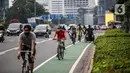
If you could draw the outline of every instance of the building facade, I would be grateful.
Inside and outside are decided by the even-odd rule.
[[[63,14],[64,16],[64,11],[65,13],[64,8],[64,0],[50,0],[49,3],[49,10],[50,14]]]
[[[5,9],[9,8],[9,0],[0,0],[0,20],[3,19],[5,11]]]
[[[93,21],[93,13],[90,11],[94,11],[93,10],[96,5],[95,0],[45,0],[47,1],[40,0],[36,0],[41,4],[42,3],[45,9],[48,9],[48,12],[51,14],[61,14],[65,15],[69,14],[73,14],[73,18],[72,21],[71,19],[72,23],[76,23],[81,22],[80,21],[85,23],[83,24],[88,24],[90,22],[86,22],[89,21],[88,18],[88,17],[92,19],[90,20]],[[87,14],[81,15],[83,16],[79,15],[78,9],[80,9],[81,8],[85,9],[85,10]],[[80,23],[82,24],[84,23]],[[90,15],[92,16],[89,16]],[[93,22],[92,23],[93,25]]]
[[[98,24],[105,24],[105,12],[111,8],[115,5],[117,0],[99,0],[98,3]]]
[[[80,7],[81,9],[81,7],[85,9],[87,9],[89,1],[87,0],[64,0],[64,3],[65,7],[64,5],[65,9],[65,14],[78,14],[78,12],[77,12]]]

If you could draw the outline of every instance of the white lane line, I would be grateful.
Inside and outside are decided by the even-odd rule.
[[[50,38],[50,39],[38,42],[35,43],[39,44],[44,43],[44,42],[52,40],[52,38]]]
[[[45,61],[36,67],[33,72],[40,68],[42,66],[51,60],[56,57],[57,54],[55,54],[55,55]]]
[[[0,56],[1,55],[7,54],[6,53],[14,50],[18,50],[18,47],[17,47],[7,50],[0,52]],[[39,42],[35,42],[38,44],[39,44],[52,40],[51,37],[50,39],[41,41]]]
[[[8,40],[11,42],[16,41],[14,40]]]
[[[53,56],[42,63],[35,68],[34,68],[33,72],[37,70],[42,66],[51,60],[56,57],[57,54],[53,55]],[[66,47],[67,48],[68,48],[74,45],[72,44]],[[77,41],[76,43],[78,43]]]
[[[57,54],[53,55],[53,56],[42,63],[35,68],[34,68],[33,72],[34,72],[40,68],[42,66],[51,60],[56,57]],[[70,45],[69,45],[65,48],[68,48],[74,45],[72,44]],[[77,42],[76,43],[76,44],[80,42],[79,41]],[[82,41],[84,40],[83,38]]]
[[[69,72],[69,73],[73,73],[77,65],[81,59],[87,49],[92,43],[89,43],[85,48],[79,57],[73,65]]]

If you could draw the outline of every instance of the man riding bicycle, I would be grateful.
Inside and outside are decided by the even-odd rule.
[[[93,29],[94,31],[93,27],[92,29],[90,24],[87,29],[85,31],[85,37],[88,36],[88,40],[93,41],[94,41],[94,34]]]
[[[69,30],[71,32],[70,34],[69,32],[71,41],[72,40],[74,35],[76,39],[77,35],[77,30],[75,26],[71,26]]]
[[[21,56],[24,62],[25,58],[25,52],[21,52],[24,51],[31,51],[31,54],[30,52],[28,56],[29,58],[29,64],[31,69],[31,73],[33,73],[34,63],[35,55],[36,51],[35,47],[36,45],[35,40],[36,42],[36,37],[34,33],[30,31],[32,30],[30,25],[25,25],[23,29],[24,32],[21,33],[19,37],[19,43],[18,41],[19,44],[18,57],[19,60]],[[25,73],[26,71],[26,70],[25,66],[23,66],[24,70]]]
[[[66,40],[66,33],[62,26],[59,26],[56,31],[54,35],[54,40],[57,35],[57,39],[58,41],[65,40]],[[65,48],[65,41],[64,43],[64,50]],[[58,51],[58,47],[57,50]],[[57,53],[58,53],[59,52],[57,52]]]
[[[82,34],[84,31],[82,27],[81,28],[81,24],[79,24],[78,27],[77,32],[78,36],[78,40],[81,41]]]

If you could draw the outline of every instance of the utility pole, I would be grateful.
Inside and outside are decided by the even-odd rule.
[[[3,23],[5,23],[5,8],[1,9],[3,10]]]

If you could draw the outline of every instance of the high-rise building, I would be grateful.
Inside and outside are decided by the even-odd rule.
[[[9,0],[0,0],[0,8],[8,8],[9,6]]]
[[[64,3],[65,7],[64,5],[65,9],[65,14],[78,14],[78,12],[77,12],[80,7],[85,8],[85,10],[88,6],[88,2],[89,4],[88,0],[64,0]]]
[[[0,0],[0,18],[1,20],[4,16],[4,13],[5,9],[9,7],[9,0]]]
[[[115,5],[117,0],[99,0],[98,3],[98,24],[105,24],[105,12],[111,8],[111,7]]]
[[[52,14],[64,14],[64,0],[50,0],[49,3],[49,12]]]

